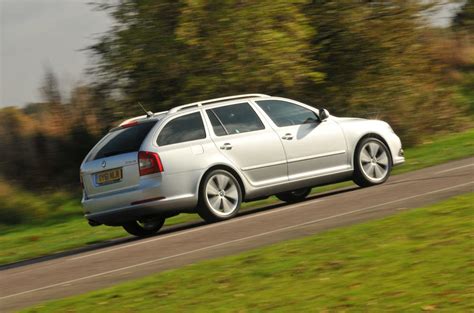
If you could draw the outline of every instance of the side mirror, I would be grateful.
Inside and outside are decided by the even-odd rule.
[[[319,110],[319,117],[321,121],[325,121],[330,115],[327,109],[323,109],[323,108]]]

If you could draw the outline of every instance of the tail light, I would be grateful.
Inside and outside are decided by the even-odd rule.
[[[151,174],[156,173],[163,172],[163,166],[160,158],[158,154],[153,152],[141,151],[138,153],[139,169],[140,176],[148,175]]]

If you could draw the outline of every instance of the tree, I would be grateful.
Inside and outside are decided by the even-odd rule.
[[[426,10],[441,1],[395,0],[391,1],[271,0],[252,1],[248,0],[181,0],[177,1],[123,0],[117,3],[100,5],[114,17],[116,25],[91,48],[98,61],[94,69],[100,90],[112,95],[123,104],[114,108],[128,116],[141,112],[135,102],[140,101],[153,110],[165,110],[172,106],[203,99],[239,93],[256,92],[292,97],[319,107],[326,107],[336,114],[367,116],[388,119],[402,135],[404,141],[410,144],[419,140],[421,134],[446,130],[446,125],[455,128],[459,111],[452,103],[452,91],[443,84],[444,65],[434,60],[427,48],[426,25],[421,18]]]
[[[61,95],[58,80],[54,72],[50,67],[46,67],[42,85],[40,88],[40,90],[43,100],[48,103],[55,104],[61,104]]]
[[[459,90],[459,99],[461,103],[465,103],[471,115],[474,114],[474,48],[473,44],[474,34],[474,1],[467,0],[453,20],[452,28],[455,34],[456,42],[456,50],[454,54],[456,62],[451,66],[456,73],[456,78]]]
[[[183,54],[185,47],[177,40],[175,34],[182,5],[181,1],[169,0],[159,1],[143,0],[124,0],[116,4],[110,5],[106,3],[99,5],[100,9],[108,11],[115,20],[116,26],[102,36],[97,43],[89,48],[98,60],[96,67],[91,70],[96,78],[96,86],[107,96],[121,100],[122,105],[115,108],[121,111],[126,111],[126,116],[141,112],[136,102],[140,101],[150,109],[161,110],[166,106],[162,103],[179,92],[186,74],[184,66]]]
[[[312,30],[305,16],[300,10],[302,2],[272,1],[159,1],[125,0],[116,5],[101,5],[102,9],[108,10],[117,22],[117,26],[99,40],[91,49],[99,59],[95,72],[100,82],[107,82],[105,88],[111,91],[119,90],[128,103],[140,101],[156,109],[164,109],[170,106],[205,98],[242,92],[263,91],[284,94],[293,94],[306,81],[320,81],[323,75],[314,70],[314,62],[309,55]]]
[[[294,95],[301,93],[306,83],[319,83],[325,76],[316,69],[317,61],[311,58],[311,39],[315,32],[310,25],[307,17],[302,10],[304,1],[191,1],[187,0],[183,7],[177,32],[179,40],[187,46],[186,58],[190,64],[183,90],[184,97],[193,98],[207,98],[221,95],[250,92],[266,92],[271,94]]]
[[[320,68],[326,75],[325,82],[314,89],[319,96],[315,95],[316,102],[320,105],[330,107],[336,114],[372,117],[388,120],[402,137],[405,144],[412,144],[421,138],[420,134],[446,130],[447,125],[457,128],[456,117],[460,111],[452,104],[452,92],[443,85],[443,65],[433,61],[430,56],[426,34],[427,25],[419,18],[428,7],[417,1],[389,1],[381,2],[359,1],[319,1],[308,6],[306,11],[318,32],[312,42],[316,48],[314,55],[321,64]]]
[[[453,20],[453,28],[457,31],[464,31],[469,33],[474,34],[474,1],[472,0],[467,0],[460,10],[456,15]]]

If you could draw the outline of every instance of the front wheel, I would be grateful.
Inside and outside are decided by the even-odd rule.
[[[200,192],[199,203],[197,211],[200,216],[207,222],[216,222],[232,218],[238,213],[242,200],[242,193],[241,188],[236,178],[230,173],[224,170],[215,170],[206,175],[200,188]]]
[[[302,201],[308,196],[311,191],[311,188],[304,188],[296,190],[295,190],[278,194],[275,196],[280,200],[289,203],[293,203],[297,202]]]
[[[354,173],[353,180],[358,186],[365,187],[381,184],[385,182],[390,175],[392,165],[389,150],[383,142],[375,138],[366,138],[360,142],[356,149],[354,163]]]
[[[145,237],[153,235],[159,231],[165,222],[165,218],[161,217],[155,217],[153,218],[136,221],[129,222],[121,226],[130,234],[139,237]]]

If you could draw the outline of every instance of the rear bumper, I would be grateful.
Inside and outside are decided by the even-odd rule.
[[[171,215],[174,213],[189,211],[189,208],[194,208],[197,201],[193,195],[189,195],[171,199],[162,199],[145,203],[145,204],[132,205],[98,212],[86,212],[84,215],[85,218],[94,224],[103,224],[111,226],[118,226],[130,221],[139,220],[143,218],[161,215]]]
[[[109,225],[120,225],[127,221],[136,220],[145,217],[160,215],[169,215],[178,212],[188,212],[193,210],[197,205],[198,200],[196,189],[198,174],[192,176],[190,172],[185,172],[172,175],[167,175],[163,173],[149,176],[141,178],[139,185],[126,189],[121,189],[116,191],[93,196],[89,198],[85,194],[82,200],[83,210],[86,218],[92,222]]]

